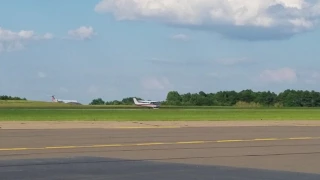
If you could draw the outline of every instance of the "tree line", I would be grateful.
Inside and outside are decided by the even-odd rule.
[[[0,100],[28,100],[26,98],[16,97],[4,95],[0,95]]]
[[[105,101],[101,98],[99,98],[92,100],[92,102],[88,105],[132,105],[134,103],[133,99],[134,97],[126,97],[128,98],[124,98],[121,100]],[[140,100],[143,98],[135,97],[137,99]]]
[[[189,93],[181,94],[176,91],[172,91],[168,92],[167,96],[165,101],[161,102],[162,105],[187,106],[242,106],[263,107],[261,106],[274,107],[320,107],[320,92],[303,90],[292,90],[288,89],[278,94],[270,91],[261,91],[255,92],[249,89],[238,92],[234,91],[221,91],[214,93],[206,93],[202,91],[195,93]],[[102,98],[95,99],[89,104],[94,105],[133,105],[133,97],[129,97],[121,100],[108,101],[106,102],[101,99]]]
[[[291,107],[320,107],[320,92],[311,91],[293,90],[286,90],[278,94],[269,91],[255,92],[249,89],[238,92],[234,91],[220,91],[216,93],[206,93],[202,91],[198,93],[192,93],[180,94],[176,91],[170,91],[164,104],[169,105],[181,105],[186,106],[190,105],[197,106],[258,106],[262,106]]]

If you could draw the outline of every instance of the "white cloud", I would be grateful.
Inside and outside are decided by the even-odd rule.
[[[83,26],[79,27],[80,28],[74,30],[70,30],[68,31],[68,35],[72,38],[82,40],[89,39],[95,34],[94,30],[91,26],[87,27],[86,26]]]
[[[46,33],[43,37],[43,39],[52,39],[53,38],[53,34],[49,33]]]
[[[47,33],[43,35],[38,35],[34,33],[36,32],[29,30],[23,30],[16,32],[0,27],[0,52],[5,52],[3,51],[9,52],[23,49],[26,42],[35,40],[52,39],[53,37],[53,35],[49,33]]]
[[[190,38],[186,35],[184,34],[175,34],[177,35],[174,35],[173,34],[172,39],[186,41]]]
[[[147,90],[164,90],[169,88],[173,86],[172,85],[166,77],[159,78],[153,77],[149,77],[142,79],[141,83],[143,88]]]
[[[249,39],[265,39],[290,37],[291,35],[313,29],[320,18],[320,0],[227,0],[138,0],[101,0],[95,7],[95,11],[101,13],[111,13],[119,20],[151,20],[162,23],[187,27],[204,29],[214,31],[229,37]]]
[[[265,70],[260,74],[259,79],[260,80],[264,82],[277,83],[292,82],[296,82],[298,78],[297,75],[296,71],[294,69],[288,68],[287,67],[285,68],[269,70]]]
[[[41,78],[46,78],[47,77],[46,73],[42,72],[38,72],[38,77]]]

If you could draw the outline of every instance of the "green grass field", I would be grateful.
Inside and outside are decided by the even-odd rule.
[[[207,120],[211,121],[226,120],[320,120],[320,108],[246,108],[224,107],[172,107],[164,106],[159,109],[148,109],[131,106],[104,106],[72,105],[52,103],[25,101],[0,101],[0,121],[67,121],[71,120],[84,121],[161,121],[186,121]]]
[[[141,107],[138,107],[134,105],[74,105],[70,104],[54,103],[48,102],[28,101],[11,101],[13,100],[6,101],[0,100],[0,109],[141,109]],[[232,107],[215,107],[201,106],[203,107],[197,106],[189,106],[185,107],[179,106],[161,106],[161,109],[202,109],[223,108],[223,109],[230,108],[234,108]]]

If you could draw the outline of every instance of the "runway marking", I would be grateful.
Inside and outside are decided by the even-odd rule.
[[[246,139],[242,139],[226,140],[222,140],[202,141],[191,141],[171,142],[158,142],[138,143],[118,144],[109,144],[91,145],[75,146],[77,145],[71,146],[52,146],[44,147],[24,148],[0,148],[0,151],[17,151],[36,150],[40,150],[61,149],[70,149],[91,148],[97,148],[114,147],[118,147],[139,146],[146,146],[167,145],[171,145],[192,144],[198,144],[219,143],[223,143],[244,142],[251,142],[268,141],[272,141],[301,140],[316,140],[320,139],[320,137],[292,137],[290,138],[266,138]]]
[[[81,146],[58,146],[56,147],[44,147],[47,149],[64,149],[77,148]]]
[[[190,141],[188,142],[176,142],[176,144],[202,144],[210,141]]]
[[[320,125],[295,125],[293,126],[302,127],[319,127]]]
[[[253,141],[251,140],[219,140],[216,142],[220,143],[224,143],[237,142],[244,142]]]
[[[282,139],[272,138],[265,138],[261,139],[255,139],[253,140],[262,141],[275,141],[280,140]]]
[[[112,129],[162,129],[177,128],[182,128],[178,126],[152,126],[142,127],[136,126],[138,127],[131,126],[133,127],[129,126],[127,127],[112,127]]]

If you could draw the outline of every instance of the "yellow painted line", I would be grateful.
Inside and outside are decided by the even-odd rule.
[[[89,147],[94,147],[92,148],[97,147],[121,147],[124,145],[120,144],[108,144],[104,145],[94,145]]]
[[[295,125],[293,126],[302,127],[319,127],[320,125]]]
[[[262,138],[260,139],[253,139],[256,141],[277,141],[282,139],[276,138]]]
[[[133,126],[130,126],[126,127],[112,127],[112,129],[162,129],[177,128],[182,128],[178,126],[157,126],[159,127],[155,126],[146,126],[142,127],[136,126],[138,127]]]
[[[176,144],[201,144],[213,142],[214,141],[191,141],[187,142],[176,142]]]
[[[169,144],[171,143],[163,143],[157,142],[159,143],[155,142],[157,143],[144,143],[132,144],[130,145],[137,146],[146,146],[159,145],[164,145]]]
[[[41,150],[60,149],[70,149],[91,148],[99,148],[114,147],[118,147],[139,146],[146,146],[167,145],[171,145],[192,144],[198,144],[219,143],[223,143],[244,142],[250,142],[269,141],[273,141],[304,140],[316,140],[320,139],[320,137],[292,137],[290,138],[266,138],[246,139],[242,139],[226,140],[222,140],[202,141],[191,141],[171,142],[156,142],[138,143],[118,144],[107,144],[93,145],[73,146],[52,146],[46,147],[26,148],[0,148],[0,151],[16,151],[37,150]]]
[[[57,146],[55,147],[44,147],[47,149],[69,149],[74,148],[78,148],[81,146]]]
[[[5,149],[0,149],[0,151],[14,151],[29,150],[39,150],[43,148],[3,148]]]
[[[221,143],[225,143],[238,142],[242,142],[255,141],[253,140],[219,140],[216,142]]]
[[[288,138],[291,140],[304,140],[313,139],[313,137],[298,137],[294,138]]]

